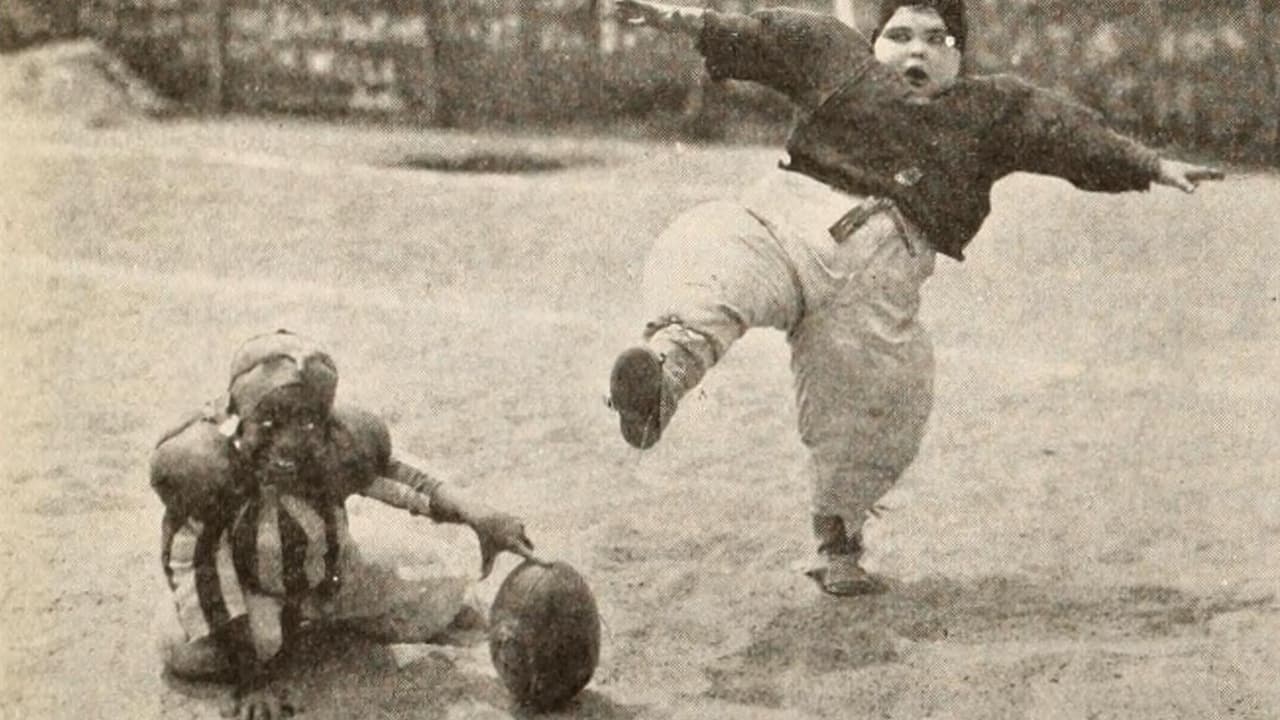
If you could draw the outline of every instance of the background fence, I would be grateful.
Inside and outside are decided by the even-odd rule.
[[[25,7],[27,18],[44,18],[51,34],[83,33],[98,37],[168,95],[207,110],[372,113],[440,126],[471,126],[510,123],[550,125],[636,120],[705,137],[721,137],[747,125],[781,137],[792,115],[780,98],[747,84],[708,84],[688,40],[618,26],[607,17],[612,0],[90,0],[4,0],[9,15]],[[1107,114],[1115,123],[1152,141],[1240,159],[1280,163],[1280,0],[970,0],[972,62],[979,72],[1009,70],[1070,93]],[[793,0],[784,4],[834,12],[865,26],[874,13],[873,0]],[[707,2],[723,10],[749,10],[766,2]]]

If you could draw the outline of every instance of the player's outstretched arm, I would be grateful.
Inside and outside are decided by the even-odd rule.
[[[615,16],[619,21],[636,26],[647,26],[665,32],[680,33],[695,37],[702,31],[704,11],[700,8],[679,6],[639,0],[618,0],[615,5]]]
[[[486,578],[492,570],[495,559],[500,552],[508,551],[530,560],[539,561],[534,554],[534,546],[527,536],[523,522],[515,516],[497,511],[468,497],[458,489],[443,483],[436,485],[430,496],[430,517],[437,522],[466,524],[476,532],[479,541],[481,554],[481,579]]]
[[[1161,157],[1157,152],[1110,128],[1099,113],[1055,92],[1033,86],[1011,76],[1000,76],[991,80],[996,89],[1015,98],[1013,116],[1001,125],[1003,134],[998,138],[1004,151],[1009,153],[1009,169],[1050,175],[1066,179],[1085,191],[1118,192],[1148,189],[1153,182],[1192,193],[1201,181],[1222,179],[1223,173],[1217,170]]]
[[[466,524],[476,532],[481,548],[481,580],[489,575],[497,555],[503,551],[512,552],[525,558],[536,560],[533,546],[520,519],[508,514],[499,512],[466,496],[463,492],[437,480],[429,479],[425,474],[401,460],[394,460],[394,477],[376,477],[361,493],[365,496],[419,515],[424,515],[436,522]],[[421,477],[428,482],[414,482],[413,477]]]
[[[1159,160],[1159,168],[1156,183],[1180,189],[1188,193],[1194,192],[1200,183],[1206,181],[1215,181],[1224,179],[1225,175],[1221,170],[1165,158]]]
[[[369,471],[368,477],[355,492],[388,505],[426,516],[436,522],[466,524],[477,533],[481,552],[481,578],[488,577],[498,553],[508,551],[534,561],[533,547],[519,518],[495,510],[470,498],[459,489],[451,487],[426,471],[427,462],[401,450],[393,451],[390,435],[385,423],[375,415],[352,408],[343,408],[335,413],[345,434],[335,433],[334,437],[346,440],[347,450],[354,456],[363,458]]]
[[[870,45],[860,33],[828,14],[782,7],[766,8],[747,14],[709,10],[637,0],[617,0],[615,17],[630,25],[645,26],[694,38],[711,79],[755,82],[783,94],[802,108],[812,110],[852,76],[861,74],[867,67],[875,64]]]

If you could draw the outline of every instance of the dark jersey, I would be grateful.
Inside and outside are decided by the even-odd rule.
[[[908,89],[895,72],[876,61],[866,40],[857,31],[826,15],[777,7],[747,15],[707,12],[698,44],[712,78],[755,81],[783,93],[805,112],[788,140],[789,167],[852,194],[890,197],[924,232],[936,250],[958,260],[990,211],[990,192],[996,180],[1017,171],[1054,175],[1086,190],[1113,192],[1146,189],[1158,174],[1158,158],[1153,151],[1107,128],[1096,113],[1056,94],[1009,76],[961,77],[947,91],[925,103],[912,100]]]

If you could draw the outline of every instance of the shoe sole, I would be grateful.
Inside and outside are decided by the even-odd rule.
[[[815,582],[820,590],[829,595],[837,597],[852,597],[883,594],[889,589],[884,582],[872,577],[841,581],[828,579],[826,568],[813,568],[803,572],[807,577]]]
[[[624,351],[615,362],[610,378],[610,405],[620,414],[620,429],[624,439],[632,446],[641,449],[648,449],[658,442],[662,431],[660,420],[663,374],[661,362],[655,353],[644,347],[636,347]]]

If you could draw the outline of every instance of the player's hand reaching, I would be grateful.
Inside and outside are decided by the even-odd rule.
[[[527,536],[524,525],[518,518],[504,513],[491,512],[477,517],[470,523],[478,536],[481,553],[481,579],[486,578],[491,573],[496,556],[504,550],[536,562],[543,562],[534,556],[534,546]]]
[[[661,31],[681,31],[689,33],[696,33],[701,29],[702,19],[702,12],[699,8],[678,6],[640,0],[617,0],[614,7],[614,16],[619,22],[635,26],[648,26]]]
[[[497,555],[504,551],[511,552],[527,559],[542,563],[533,554],[533,545],[526,534],[523,522],[518,518],[509,514],[496,511],[468,497],[462,492],[446,483],[439,483],[431,493],[430,498],[429,517],[438,522],[464,523],[472,528],[478,537],[481,554],[481,579],[487,578],[491,572]]]
[[[1189,193],[1194,192],[1200,182],[1208,180],[1222,180],[1226,175],[1220,170],[1169,159],[1161,159],[1157,183],[1177,188]]]
[[[657,5],[636,0],[617,0],[614,7],[615,18],[620,22],[635,25],[655,25],[659,20],[663,12]]]

